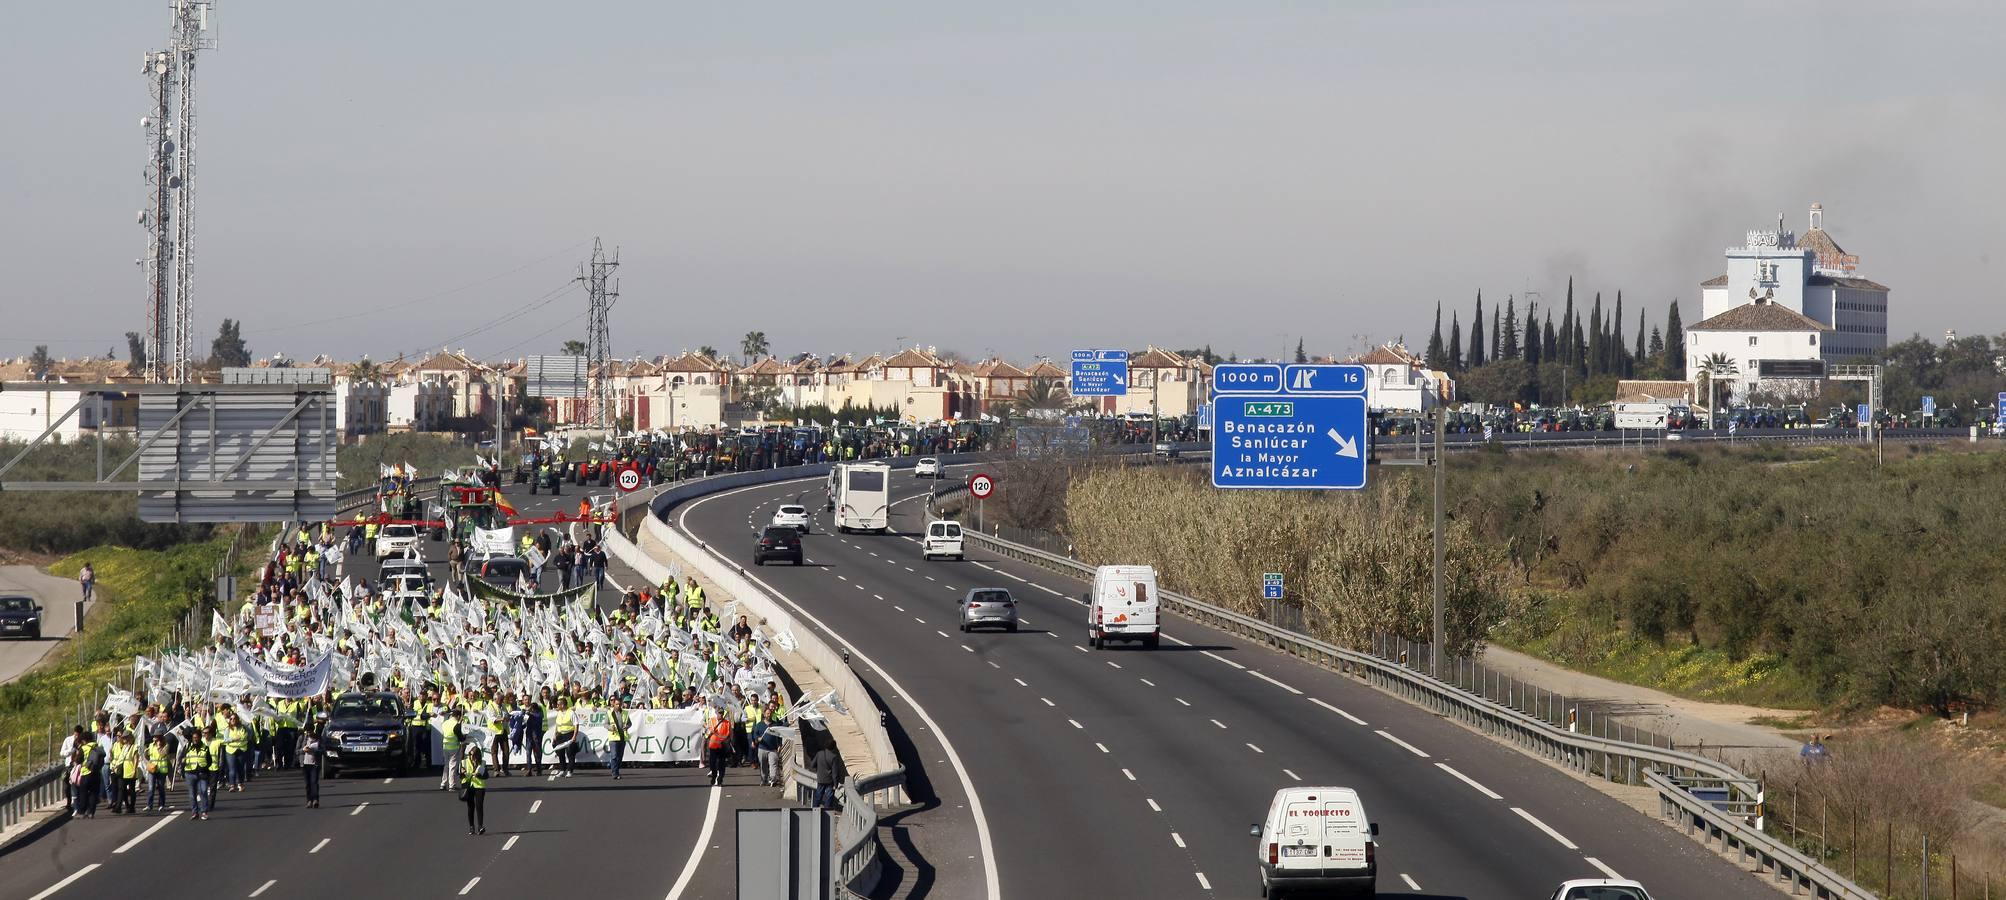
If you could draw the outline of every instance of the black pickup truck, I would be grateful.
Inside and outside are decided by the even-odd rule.
[[[409,726],[411,711],[399,697],[389,692],[364,693],[350,692],[336,698],[325,727],[323,742],[325,757],[324,773],[330,778],[339,777],[340,771],[365,768],[388,770],[401,774],[414,765],[417,754],[416,739]]]

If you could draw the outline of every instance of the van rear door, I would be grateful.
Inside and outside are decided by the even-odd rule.
[[[1368,862],[1366,844],[1369,839],[1368,826],[1355,797],[1320,793],[1293,796],[1285,802],[1276,866],[1300,872],[1317,871],[1333,875],[1366,868]]]

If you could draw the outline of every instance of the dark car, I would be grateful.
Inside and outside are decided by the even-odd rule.
[[[19,595],[0,596],[0,635],[25,637],[35,641],[41,637],[41,608],[31,597]]]
[[[756,565],[763,565],[769,560],[790,560],[797,566],[803,564],[803,552],[801,536],[795,528],[787,526],[767,526],[761,530],[754,553],[754,561]]]
[[[528,562],[518,557],[510,556],[498,556],[473,560],[467,563],[468,574],[490,585],[512,591],[517,589],[519,579],[526,577],[531,570]]]
[[[328,778],[338,777],[342,770],[367,768],[384,769],[402,773],[414,764],[416,739],[409,730],[410,710],[398,696],[387,692],[362,693],[350,692],[337,698],[329,714],[323,737],[325,757],[324,772]]]

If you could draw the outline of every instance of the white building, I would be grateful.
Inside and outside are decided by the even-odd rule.
[[[1824,358],[1826,342],[1833,331],[1832,327],[1765,298],[1731,308],[1685,329],[1688,353],[1686,379],[1694,382],[1716,353],[1727,361],[1720,383],[1731,384],[1737,403],[1758,381],[1758,367],[1762,361],[1816,361]],[[1818,378],[1773,380],[1764,385],[1782,394],[1802,397],[1816,393]]]
[[[385,400],[387,426],[390,430],[424,432],[444,430],[448,421],[454,417],[455,388],[438,378],[414,376],[411,380],[403,381],[390,385]]]
[[[51,381],[42,389],[11,389],[0,393],[0,439],[25,443],[36,439],[52,428],[50,440],[69,442],[97,435],[99,426],[99,402],[72,385]],[[136,423],[137,413],[136,394],[107,399],[103,403],[103,424],[109,429],[131,433]]]
[[[1367,405],[1370,410],[1401,410],[1417,412],[1456,402],[1455,384],[1445,373],[1427,368],[1423,360],[1415,356],[1399,343],[1388,343],[1351,359],[1350,363],[1364,366],[1367,371]]]
[[[1809,230],[1801,238],[1784,229],[1781,215],[1776,229],[1748,231],[1744,246],[1726,249],[1727,272],[1702,283],[1702,319],[1710,321],[1725,313],[1760,300],[1807,317],[1830,331],[1813,357],[1829,363],[1876,355],[1887,346],[1889,288],[1855,274],[1860,258],[1844,251],[1823,227],[1823,205],[1814,203],[1809,210]],[[1689,341],[1689,355],[1700,355]],[[1780,321],[1776,316],[1764,317],[1772,323]]]

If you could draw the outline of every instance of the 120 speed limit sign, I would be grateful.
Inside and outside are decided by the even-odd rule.
[[[637,468],[629,467],[620,469],[616,476],[616,483],[620,490],[630,492],[640,488],[642,481],[642,476]]]
[[[978,473],[970,477],[969,484],[970,494],[978,499],[984,499],[993,494],[995,485],[991,477],[982,473]]]

